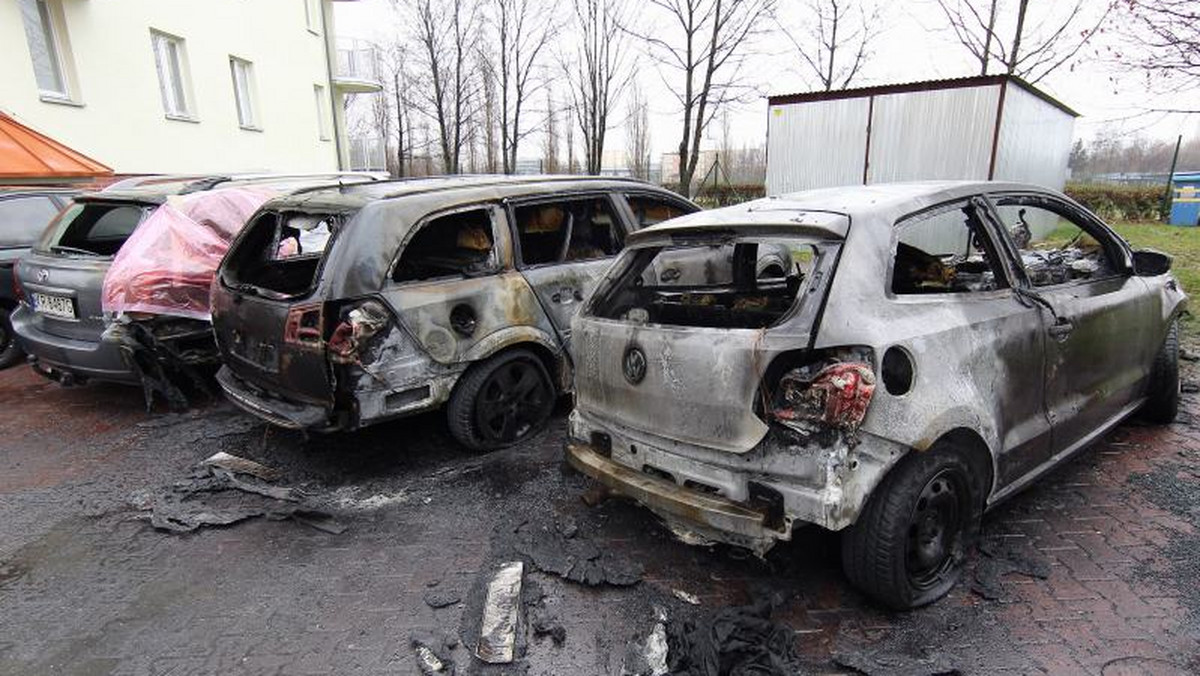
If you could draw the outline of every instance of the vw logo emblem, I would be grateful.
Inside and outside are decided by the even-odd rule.
[[[43,268],[38,270],[36,277],[37,281],[43,283],[47,281],[49,275],[49,271]]]
[[[644,378],[646,374],[647,363],[645,355],[639,347],[635,346],[631,346],[626,351],[623,358],[623,372],[624,376],[629,383],[635,385],[641,382]]]

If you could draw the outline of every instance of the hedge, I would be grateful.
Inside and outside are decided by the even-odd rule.
[[[1162,200],[1166,186],[1130,186],[1106,184],[1085,184],[1075,183],[1066,185],[1065,193],[1107,221],[1162,221],[1166,216],[1162,208]]]
[[[1164,220],[1166,216],[1162,208],[1162,197],[1166,186],[1130,186],[1107,184],[1093,184],[1073,183],[1067,185],[1064,192],[1103,218],[1110,221],[1155,221]],[[698,203],[709,208],[735,204],[765,196],[765,186],[760,184],[703,185],[694,198]]]

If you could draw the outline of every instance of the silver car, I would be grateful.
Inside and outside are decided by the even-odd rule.
[[[1177,320],[1187,303],[1163,253],[1134,250],[1087,209],[1058,193],[1033,186],[986,182],[942,182],[851,187],[810,191],[679,218],[630,236],[626,250],[573,323],[576,399],[567,451],[571,465],[651,509],[688,542],[722,541],[764,552],[804,523],[842,532],[844,572],[853,584],[887,606],[906,609],[934,601],[952,588],[983,512],[1025,486],[1135,412],[1162,424],[1174,419],[1178,405]],[[752,272],[759,247],[790,247],[794,264],[783,276],[764,278]],[[702,274],[661,275],[680,260],[728,261]],[[717,248],[733,249],[731,258],[704,256]]]

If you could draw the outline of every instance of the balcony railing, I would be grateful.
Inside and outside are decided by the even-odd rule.
[[[362,40],[345,39],[337,41],[337,61],[335,77],[335,84],[344,89],[351,91],[363,92],[378,91],[381,87],[381,79],[379,71],[376,47],[369,42]]]

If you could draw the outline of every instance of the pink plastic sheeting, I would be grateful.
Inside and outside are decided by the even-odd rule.
[[[137,312],[185,317],[210,321],[210,287],[218,267],[232,240],[258,208],[277,192],[262,188],[225,188],[172,197],[152,213],[131,235],[114,258],[103,284],[102,309],[107,314]]]

